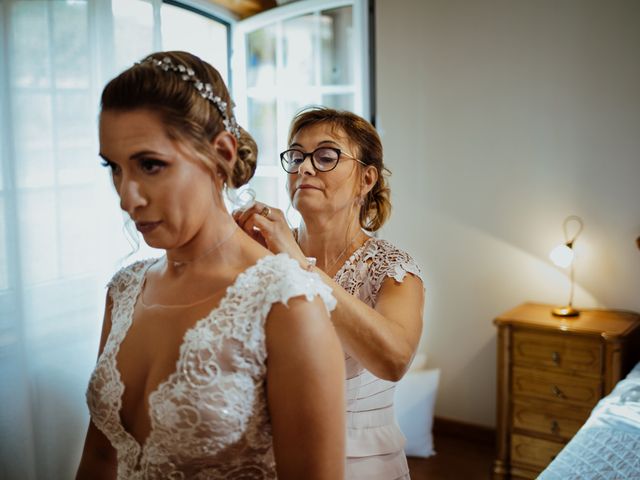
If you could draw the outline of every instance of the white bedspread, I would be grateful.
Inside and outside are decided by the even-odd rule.
[[[640,479],[640,363],[638,363],[628,376],[617,384],[613,391],[596,405],[587,421],[556,458],[538,478],[542,480],[623,480]]]

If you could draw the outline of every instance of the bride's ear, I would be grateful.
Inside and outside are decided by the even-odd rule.
[[[217,157],[224,163],[228,172],[232,172],[236,161],[237,161],[237,140],[235,136],[223,129],[211,142],[212,148]]]

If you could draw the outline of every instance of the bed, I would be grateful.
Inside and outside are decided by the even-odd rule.
[[[587,480],[640,479],[640,361],[624,379],[619,382],[610,394],[600,400],[591,413],[588,419],[572,439],[540,475],[538,480],[567,480],[574,479]]]

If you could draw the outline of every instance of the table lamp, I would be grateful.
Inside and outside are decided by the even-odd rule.
[[[581,218],[574,215],[570,215],[564,220],[563,227],[565,242],[557,246],[550,252],[549,257],[556,266],[563,268],[570,267],[570,291],[568,304],[565,306],[557,307],[552,309],[552,314],[556,316],[565,317],[579,316],[579,311],[572,306],[574,293],[574,243],[583,228],[583,222]],[[570,224],[575,224],[574,228],[575,232],[572,236],[569,235],[569,228]]]

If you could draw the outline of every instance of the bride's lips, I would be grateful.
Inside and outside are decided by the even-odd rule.
[[[137,230],[143,234],[149,233],[152,231],[162,223],[161,221],[156,221],[158,222],[136,222],[136,226]]]

